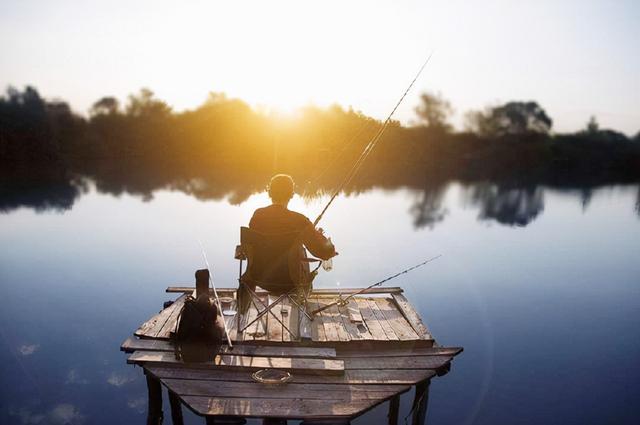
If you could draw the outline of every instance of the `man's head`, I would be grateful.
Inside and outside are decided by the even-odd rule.
[[[292,198],[294,191],[294,182],[290,175],[282,174],[277,174],[271,178],[270,183],[268,189],[269,195],[274,203],[286,203]]]

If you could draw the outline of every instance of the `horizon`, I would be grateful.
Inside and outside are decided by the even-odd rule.
[[[464,112],[510,101],[536,100],[554,120],[553,132],[574,132],[584,128],[591,115],[605,128],[612,128],[633,137],[640,128],[640,61],[633,49],[640,32],[635,23],[640,16],[640,6],[633,2],[573,1],[558,5],[550,1],[512,4],[497,0],[479,5],[422,3],[336,4],[309,7],[289,2],[248,6],[198,3],[177,10],[163,3],[129,5],[124,2],[98,6],[79,5],[71,2],[48,2],[36,7],[28,2],[0,6],[2,47],[0,86],[34,86],[47,99],[59,98],[69,103],[74,111],[86,116],[91,104],[104,96],[114,96],[124,104],[128,95],[146,86],[178,112],[199,107],[213,91],[247,102],[253,109],[289,113],[309,105],[324,107],[337,104],[380,120],[385,118],[431,50],[435,55],[394,117],[404,125],[417,120],[413,110],[421,92],[439,93],[455,107],[454,126],[462,130]]]

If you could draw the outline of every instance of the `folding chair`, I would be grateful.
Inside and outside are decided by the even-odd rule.
[[[236,248],[235,258],[240,260],[237,299],[238,311],[245,314],[252,302],[259,314],[252,321],[241,328],[238,321],[238,328],[240,333],[267,314],[271,314],[294,339],[299,337],[299,328],[294,334],[271,309],[285,300],[289,300],[291,304],[311,320],[313,320],[306,310],[306,300],[312,289],[312,282],[323,260],[308,257],[302,244],[300,232],[294,232],[274,234],[265,234],[245,227],[241,227],[240,244]],[[257,286],[276,296],[276,300],[269,304],[265,304],[256,293]],[[319,263],[312,272],[309,265],[315,262]],[[246,268],[243,272],[243,263],[246,259]],[[240,321],[240,313],[237,320]]]

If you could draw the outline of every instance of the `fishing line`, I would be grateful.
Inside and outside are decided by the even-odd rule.
[[[426,66],[429,62],[434,52],[431,52],[420,68],[419,70],[386,119],[381,127],[376,134],[365,147],[362,153],[347,174],[342,182],[334,192],[330,199],[314,222],[315,227],[321,219],[335,199],[345,186],[349,184],[380,139],[391,121],[392,117]]]
[[[226,322],[222,313],[222,306],[220,301],[218,295],[212,276],[211,269],[203,246],[200,240],[198,238],[198,243],[199,243],[205,264],[209,273],[209,281],[213,291],[216,301],[220,315],[222,319],[223,324],[229,347],[230,349],[234,348],[230,338]]]
[[[440,254],[395,274],[370,285],[348,295],[347,297],[343,298],[341,294],[339,294],[336,300],[321,307],[312,311],[311,316],[328,309],[335,305],[339,305],[344,306],[348,301],[356,296],[367,292],[368,290],[381,285],[386,282],[396,278],[400,276],[425,265],[443,256]]]
[[[349,140],[335,156],[331,160],[326,166],[325,168],[312,178],[308,180],[306,185],[307,187],[313,183],[317,183],[318,180],[336,163],[343,155],[347,150],[359,137],[365,130],[372,126],[374,121],[366,120],[360,125],[358,130],[353,134]],[[306,188],[305,191],[306,194]]]

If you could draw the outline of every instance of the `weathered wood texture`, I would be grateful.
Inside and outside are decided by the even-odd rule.
[[[186,396],[182,399],[199,413],[205,415],[231,415],[245,417],[267,417],[301,419],[321,418],[350,417],[370,409],[385,400],[363,400],[359,401],[349,400],[345,401],[309,400],[304,398],[292,399],[271,399],[267,398],[255,399],[233,398],[213,398],[204,396]]]
[[[434,370],[345,370],[344,375],[317,375],[293,374],[290,383],[347,384],[362,384],[367,385],[386,384],[411,385],[424,380],[430,379],[436,375]],[[162,380],[169,378],[207,380],[229,382],[255,382],[252,378],[250,373],[233,370],[217,370],[184,365],[180,367],[169,364],[155,364],[149,363],[145,365],[145,369]]]
[[[433,338],[427,327],[423,322],[419,315],[405,296],[401,294],[392,294],[392,298],[399,310],[412,327],[417,334],[422,339],[433,339]]]
[[[398,395],[409,390],[410,386],[420,384],[422,389],[433,376],[445,374],[453,357],[461,352],[461,347],[435,347],[432,336],[414,308],[403,295],[401,288],[376,288],[370,293],[353,297],[346,306],[333,306],[321,312],[311,321],[303,320],[296,307],[288,302],[277,305],[272,311],[240,333],[242,327],[254,319],[265,304],[274,302],[275,298],[262,291],[258,293],[260,300],[243,315],[225,317],[234,345],[233,351],[224,345],[209,363],[184,363],[176,359],[169,339],[184,301],[184,296],[140,326],[133,337],[124,341],[120,349],[131,354],[127,362],[140,365],[198,414],[226,417],[251,417],[297,419],[350,419],[392,398],[390,422],[397,420]],[[274,386],[255,382],[251,375],[254,370],[272,368],[290,371],[293,378],[286,384]],[[356,289],[316,290],[308,299],[307,311],[311,311],[335,301],[336,294],[349,295]],[[218,289],[219,295],[234,298],[230,310],[235,307],[235,288]],[[171,287],[168,292],[192,293],[193,287]],[[298,334],[298,324],[302,324],[309,339],[302,340]],[[285,330],[285,326],[293,331],[293,336]]]
[[[163,310],[141,325],[134,333],[137,336],[144,338],[159,338],[168,339],[171,332],[175,330],[176,321],[186,297],[186,293],[177,299],[173,304]]]
[[[195,411],[204,415],[237,415],[249,417],[272,417],[305,419],[342,416],[351,417],[361,413],[409,389],[411,385],[431,379],[436,374],[435,370],[452,360],[448,354],[456,351],[431,348],[428,355],[409,357],[388,356],[369,359],[362,357],[344,357],[344,375],[310,374],[303,370],[294,373],[290,383],[276,387],[254,382],[248,372],[241,368],[222,370],[201,365],[188,365],[176,367],[163,361],[144,364],[147,371],[162,381],[165,386],[178,394]],[[393,350],[392,354],[398,354],[398,350]],[[428,353],[423,349],[422,354]]]
[[[302,357],[308,357],[330,359],[336,357],[336,349],[328,347],[307,347],[284,345],[272,345],[268,346],[248,345],[235,345],[232,350],[225,346],[221,347],[221,354],[228,354],[248,356],[277,357],[289,357],[293,358]],[[174,347],[170,342],[165,340],[139,339],[134,337],[130,337],[122,343],[121,350],[130,353],[136,351],[174,351]]]
[[[329,288],[314,288],[311,295],[336,295],[340,294],[344,295],[348,295],[362,290],[362,288],[337,288],[333,289]],[[364,294],[384,294],[403,293],[403,289],[399,287],[375,287],[367,290]],[[166,288],[166,293],[192,293],[196,288],[192,286],[180,285],[182,286],[170,286]],[[218,295],[228,295],[236,292],[237,288],[217,288]],[[266,294],[267,292],[259,289],[257,292],[261,294]]]
[[[335,359],[299,358],[269,357],[263,357],[241,356],[224,354],[222,355],[216,355],[210,362],[195,363],[189,364],[194,367],[213,368],[220,370],[229,369],[234,370],[249,371],[253,371],[265,368],[273,368],[303,373],[330,374],[340,375],[344,373],[344,361]],[[181,360],[177,360],[172,352],[162,351],[136,351],[128,357],[127,362],[131,364],[143,364],[152,363],[154,364],[185,365]]]
[[[433,344],[433,338],[415,310],[402,294],[394,292],[375,297],[365,296],[354,297],[346,306],[334,306],[317,314],[312,321],[301,321],[299,309],[287,301],[279,303],[268,313],[241,332],[244,324],[252,322],[264,306],[274,302],[275,298],[262,291],[259,296],[244,315],[225,317],[231,340],[238,343],[295,343],[300,341],[300,332],[303,328],[313,343],[348,343],[354,341],[399,341],[403,343],[414,341],[421,341],[428,346]],[[184,294],[173,304],[154,316],[142,325],[134,334],[140,338],[159,339],[169,339],[171,333],[175,328],[184,299]],[[336,299],[327,291],[318,290],[308,298],[308,312],[327,305]],[[234,297],[234,293],[230,292],[224,295]],[[230,308],[235,308],[235,299]],[[286,327],[292,332],[287,332]]]
[[[268,385],[251,382],[229,382],[205,380],[185,379],[169,379],[163,379],[164,384],[169,388],[182,396],[189,395],[216,397],[273,398],[284,399],[298,399],[302,396],[307,400],[337,400],[341,401],[354,400],[374,400],[393,396],[403,390],[408,390],[409,386],[402,386],[386,384],[376,385],[350,384],[339,385],[333,384],[299,383],[290,383],[278,386],[276,391],[268,391]]]

